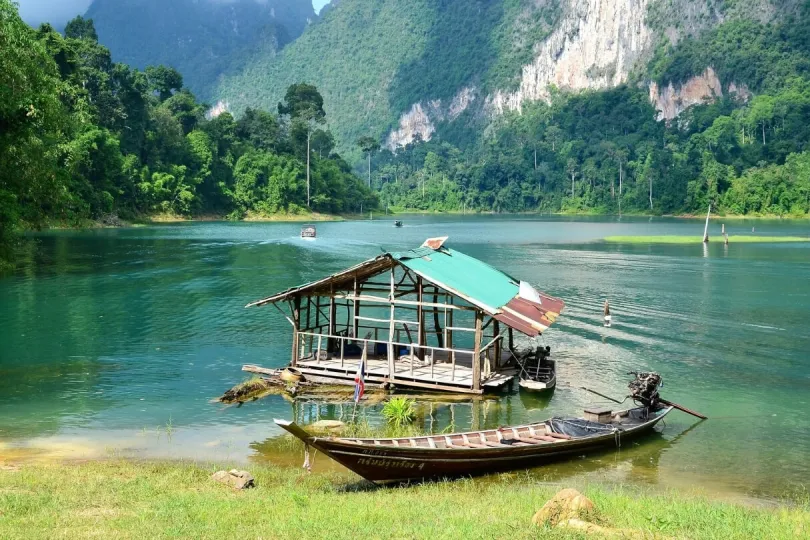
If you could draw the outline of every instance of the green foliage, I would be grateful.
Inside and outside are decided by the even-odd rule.
[[[78,460],[55,464],[33,461],[0,475],[0,500],[4,513],[0,526],[0,538],[39,537],[31,532],[59,530],[61,538],[78,539],[94,536],[109,538],[158,538],[170,536],[189,538],[228,538],[237,530],[250,530],[252,536],[267,538],[501,538],[508,536],[511,540],[597,538],[569,528],[534,526],[530,518],[570,480],[570,473],[494,474],[480,480],[467,479],[418,483],[392,489],[372,489],[342,471],[320,466],[311,475],[301,470],[302,446],[287,437],[253,445],[263,455],[269,455],[268,464],[256,459],[249,467],[258,488],[240,494],[210,479],[217,469],[230,469],[235,463],[139,460]],[[810,523],[810,512],[806,499],[778,507],[730,502],[628,485],[598,485],[593,481],[580,488],[599,510],[599,525],[622,530],[616,537],[629,536],[631,530],[637,537],[742,540],[755,538],[788,539],[805,537]],[[273,504],[272,519],[268,519],[268,504]],[[318,453],[314,463],[328,459]]]
[[[660,83],[680,82],[713,66],[726,83],[733,81],[759,90],[750,100],[734,95],[689,109],[671,124],[659,122],[645,92],[636,87],[620,87],[612,90],[574,94],[553,93],[551,104],[525,104],[521,114],[508,114],[494,122],[481,136],[471,138],[455,126],[441,126],[431,142],[406,146],[395,154],[385,151],[376,156],[374,185],[380,190],[382,203],[393,208],[435,211],[557,212],[580,213],[704,213],[709,203],[720,212],[800,216],[810,213],[807,190],[810,134],[810,82],[803,77],[807,54],[802,33],[792,30],[810,25],[810,7],[781,24],[764,25],[737,19],[721,25],[697,40],[685,40],[655,57],[650,70],[658,70]],[[754,38],[755,46],[745,41],[743,36]]]
[[[9,260],[16,230],[38,226],[51,219],[73,223],[110,214],[132,216],[165,213],[188,216],[203,212],[225,215],[253,213],[299,212],[308,205],[301,189],[301,176],[307,161],[306,144],[301,145],[297,123],[324,123],[323,101],[315,87],[301,84],[289,88],[287,105],[293,117],[289,123],[266,111],[250,110],[238,124],[228,112],[207,120],[205,108],[183,84],[182,74],[164,66],[148,67],[144,73],[111,61],[110,52],[95,41],[92,21],[78,18],[68,24],[68,37],[61,36],[46,24],[34,32],[19,19],[15,5],[6,0],[0,0],[0,260]],[[363,204],[374,209],[377,200],[332,150],[335,143],[330,133],[317,129],[317,155],[312,164],[312,199],[309,209],[325,212],[355,211]]]
[[[92,19],[85,19],[78,15],[77,17],[68,22],[65,28],[64,33],[66,38],[75,39],[85,39],[98,42],[98,36]]]
[[[394,397],[387,401],[380,412],[388,424],[397,429],[412,423],[415,419],[415,411],[414,406],[415,400],[403,397]]]
[[[351,142],[370,134],[377,138],[395,124],[400,114],[418,102],[440,99],[447,105],[457,92],[465,86],[474,86],[483,94],[498,88],[511,88],[518,82],[521,67],[531,61],[534,45],[547,35],[561,12],[560,1],[537,2],[528,0],[444,0],[440,1],[416,0],[405,2],[397,0],[344,0],[328,11],[299,38],[279,53],[271,50],[258,51],[250,57],[243,69],[225,74],[215,94],[227,100],[239,111],[248,106],[270,107],[281,100],[287,88],[298,81],[316,82],[322,93],[332,129],[342,143],[341,150],[349,151]]]

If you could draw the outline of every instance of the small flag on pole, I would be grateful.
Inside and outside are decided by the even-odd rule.
[[[355,387],[354,400],[356,404],[362,397],[364,393],[365,386],[364,381],[364,375],[365,353],[361,359],[359,367],[354,379],[355,383]]]

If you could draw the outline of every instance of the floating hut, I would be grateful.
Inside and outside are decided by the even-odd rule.
[[[273,305],[283,313],[293,330],[290,366],[296,368],[308,381],[335,384],[354,384],[355,375],[362,365],[366,383],[474,394],[497,389],[510,383],[518,373],[514,340],[515,331],[530,337],[537,337],[554,322],[564,307],[563,301],[536,291],[530,284],[511,277],[481,261],[444,246],[447,237],[429,239],[419,248],[401,252],[388,252],[320,280],[293,288],[250,304],[246,307]]]

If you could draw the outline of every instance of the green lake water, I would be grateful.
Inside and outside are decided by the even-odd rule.
[[[305,419],[347,417],[351,404],[292,403],[277,395],[236,408],[209,402],[245,376],[240,367],[247,362],[276,368],[289,361],[290,325],[272,308],[243,309],[247,302],[344,268],[385,251],[418,246],[426,237],[448,235],[450,246],[483,260],[567,302],[565,313],[543,338],[558,361],[558,389],[544,401],[515,391],[491,400],[425,405],[425,425],[439,431],[452,422],[459,429],[517,423],[579,413],[584,406],[599,399],[579,389],[583,384],[613,396],[624,396],[630,370],[649,369],[662,373],[665,397],[711,416],[702,424],[677,411],[668,417],[662,432],[617,451],[584,457],[532,472],[541,480],[631,483],[658,488],[692,489],[722,495],[770,498],[802,493],[810,474],[810,244],[612,245],[597,241],[608,235],[700,235],[703,223],[686,220],[404,216],[405,227],[395,229],[390,220],[317,224],[319,237],[314,243],[298,239],[300,224],[201,223],[80,232],[61,231],[34,236],[28,260],[17,273],[0,278],[0,456],[83,457],[118,455],[144,457],[300,463],[301,455],[280,443],[273,417]],[[731,234],[810,235],[809,222],[736,220],[725,223]],[[613,328],[602,327],[602,303],[610,298]],[[358,414],[379,423],[379,406],[361,407]],[[320,458],[315,469],[339,468]],[[711,229],[718,237],[719,221]]]

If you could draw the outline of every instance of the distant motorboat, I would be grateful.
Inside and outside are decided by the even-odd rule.
[[[315,240],[317,235],[315,226],[306,226],[301,229],[301,233],[300,235],[302,239],[307,240]]]
[[[402,227],[403,225],[402,221],[398,220],[394,221],[394,226],[397,227]]]

